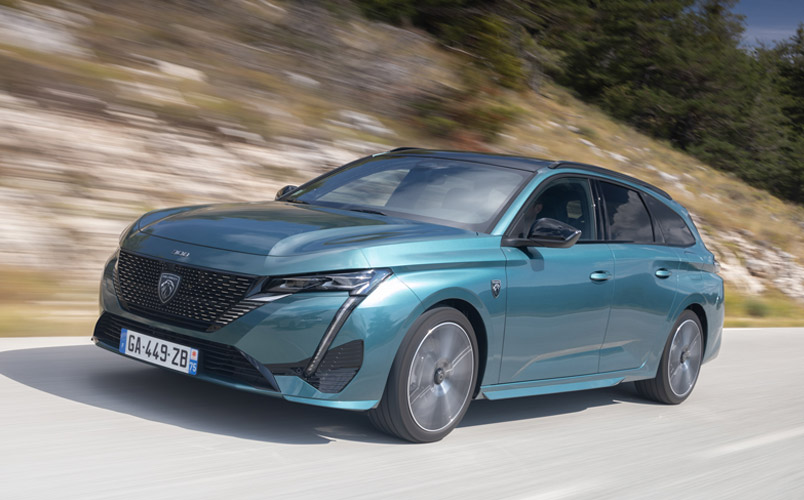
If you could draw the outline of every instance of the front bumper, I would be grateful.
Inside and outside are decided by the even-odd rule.
[[[92,339],[98,346],[118,353],[121,328],[127,328],[147,335],[198,349],[200,354],[197,378],[243,390],[279,397],[291,401],[343,409],[362,410],[373,408],[381,397],[396,350],[411,322],[422,312],[419,300],[400,280],[391,277],[354,309],[340,329],[315,373],[309,377],[303,373],[339,307],[348,298],[345,293],[324,292],[292,295],[263,305],[214,332],[193,330],[125,310],[117,298],[114,282],[114,259],[110,259],[105,269],[101,285],[101,314]]]

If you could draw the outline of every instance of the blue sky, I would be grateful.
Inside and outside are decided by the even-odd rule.
[[[745,16],[744,44],[749,45],[755,45],[757,40],[771,45],[776,41],[780,41],[793,35],[798,25],[804,21],[804,0],[740,0],[734,8],[734,12]]]

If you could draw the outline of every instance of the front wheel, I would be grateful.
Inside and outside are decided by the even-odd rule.
[[[655,379],[639,381],[635,382],[637,390],[643,397],[667,404],[679,404],[689,397],[697,381],[702,361],[704,344],[701,324],[697,315],[689,310],[685,310],[676,322],[666,343]]]
[[[369,418],[376,427],[382,431],[412,442],[432,442],[442,439],[461,421],[470,403],[477,379],[478,351],[474,330],[465,316],[455,309],[444,307],[426,311],[412,327],[402,344],[393,363],[384,394],[377,408],[369,411]]]

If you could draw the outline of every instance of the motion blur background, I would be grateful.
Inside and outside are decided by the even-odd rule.
[[[804,29],[744,31],[746,22],[736,12],[756,11],[758,2],[663,0],[648,2],[615,1],[345,0],[314,1],[242,0],[0,0],[0,336],[89,335],[96,315],[96,288],[103,262],[115,249],[120,231],[142,212],[174,205],[269,199],[284,184],[297,184],[355,158],[400,146],[482,150],[593,163],[634,175],[659,185],[690,209],[711,250],[718,255],[727,284],[727,325],[804,325]],[[789,2],[783,18],[794,26],[804,20],[796,2]]]

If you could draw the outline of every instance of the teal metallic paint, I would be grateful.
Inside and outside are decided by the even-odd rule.
[[[373,400],[362,400],[354,401],[338,399],[330,399],[326,400],[322,399],[287,395],[288,393],[301,392],[298,388],[300,384],[305,383],[295,377],[289,377],[281,376],[277,378],[282,391],[286,393],[284,397],[287,401],[329,408],[356,411],[363,411],[371,409],[377,406],[379,399]]]
[[[314,405],[355,410],[372,409],[382,396],[393,360],[406,334],[423,311],[442,303],[459,301],[478,312],[487,351],[480,393],[491,399],[602,387],[655,376],[661,350],[674,320],[688,307],[699,307],[705,312],[706,361],[718,355],[723,321],[723,281],[712,272],[714,259],[701,242],[687,249],[585,242],[568,249],[533,248],[525,250],[500,246],[502,236],[538,185],[558,175],[591,175],[582,169],[538,170],[504,212],[490,234],[372,214],[278,202],[183,207],[146,214],[121,237],[121,248],[171,262],[258,276],[274,276],[386,267],[394,272],[353,311],[334,340],[332,348],[357,339],[364,341],[364,363],[353,380],[339,393],[322,393],[298,377],[276,375],[281,394],[212,378],[217,383]],[[310,357],[339,306],[346,300],[346,292],[300,293],[265,304],[212,334],[172,326],[168,329],[192,337],[232,344],[266,365],[296,362]],[[114,257],[105,266],[100,299],[102,310],[161,329],[166,325],[122,310],[114,292]],[[588,279],[592,271],[610,271],[612,279],[600,283]],[[661,281],[654,274],[659,267],[672,271],[671,277]],[[674,201],[668,204],[690,223],[688,213]],[[491,293],[491,280],[500,280],[502,286],[498,297]],[[174,250],[190,253],[187,257],[174,256]]]
[[[291,361],[300,361],[310,357],[320,340],[321,335],[333,318],[337,310],[346,298],[347,293],[310,293],[293,295],[264,305],[235,322],[214,333],[215,340],[223,340],[227,343],[232,343],[245,352],[252,356],[263,364],[279,364]],[[232,328],[243,324],[242,328]]]
[[[324,406],[363,409],[374,406],[381,397],[390,366],[387,360],[393,358],[404,333],[424,310],[417,296],[396,277],[392,276],[378,287],[351,315],[333,343],[333,348],[354,339],[363,339],[365,347],[365,363],[355,378],[344,390],[338,393],[322,393],[297,377],[276,377],[284,397],[295,396]],[[213,340],[235,346],[266,365],[299,361],[310,357],[321,338],[322,333],[346,297],[346,293],[311,293],[293,295],[264,305],[238,320],[212,333],[208,333],[172,326],[171,330],[187,336]],[[121,308],[115,296],[113,280],[114,258],[107,263],[101,286],[101,308],[110,313],[158,328],[165,328],[164,324],[129,313]],[[255,388],[255,392],[272,392]],[[336,401],[352,401],[348,405]],[[299,381],[290,383],[288,379]]]
[[[458,300],[466,303],[477,311],[483,323],[488,353],[482,383],[495,383],[498,377],[505,323],[506,284],[505,271],[505,258],[500,247],[500,237],[472,233],[468,233],[465,237],[423,242],[402,243],[390,246],[385,245],[371,246],[363,250],[372,267],[387,267],[415,293],[425,310],[445,301]],[[502,284],[500,295],[495,298],[492,293],[492,280],[500,280]],[[418,317],[418,313],[411,316],[410,324]]]
[[[597,373],[599,350],[605,336],[614,286],[612,281],[592,281],[589,276],[596,271],[605,271],[613,274],[615,270],[610,249],[606,243],[577,244],[570,248],[505,248],[509,286],[505,341],[500,382],[516,382]]]
[[[139,225],[140,232],[181,242],[241,253],[282,257],[296,257],[303,254],[359,248],[376,243],[383,244],[415,240],[422,241],[474,233],[461,229],[373,214],[359,213],[333,208],[268,201],[264,202],[201,206],[181,211],[169,211],[169,215],[160,219],[158,213],[151,216],[151,223]]]
[[[669,332],[677,316],[671,314],[678,299],[677,292],[679,260],[678,249],[659,245],[642,245],[614,243],[608,245],[612,252],[616,265],[614,280],[614,293],[609,324],[600,354],[599,372],[606,372],[636,368],[647,362],[649,366],[656,366]],[[669,277],[664,279],[656,276],[656,270],[665,269],[671,273]]]

